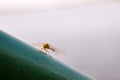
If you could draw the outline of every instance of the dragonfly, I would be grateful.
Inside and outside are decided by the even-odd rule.
[[[52,52],[65,54],[65,52],[59,49],[48,43],[32,43],[33,46],[38,47],[39,47],[38,50],[46,53],[50,53],[52,50]]]

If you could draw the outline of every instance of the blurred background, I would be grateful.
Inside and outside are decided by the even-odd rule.
[[[98,80],[120,80],[120,61],[119,63],[120,57],[120,0],[0,0],[0,29],[29,44],[30,43],[41,42],[39,43],[46,42],[51,43],[51,44],[60,49],[66,52],[66,55],[56,55],[52,54],[53,56],[61,62],[81,72],[83,72],[93,77]]]

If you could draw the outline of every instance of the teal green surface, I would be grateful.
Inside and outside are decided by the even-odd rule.
[[[91,80],[90,78],[85,75],[80,73],[73,70],[61,63],[47,55],[43,54],[45,53],[40,52],[34,48],[19,40],[9,35],[2,31],[0,31],[0,80]]]

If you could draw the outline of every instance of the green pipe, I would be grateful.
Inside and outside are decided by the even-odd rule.
[[[52,58],[47,55],[46,55],[42,52],[41,52],[29,45],[13,37],[2,31],[0,31],[0,80],[93,80],[84,74],[77,72],[72,69],[71,69],[63,64]]]

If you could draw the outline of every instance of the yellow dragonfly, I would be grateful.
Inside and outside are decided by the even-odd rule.
[[[57,53],[61,53],[65,54],[66,53],[62,51],[48,43],[32,43],[32,45],[38,47],[42,47],[39,49],[37,49],[46,53],[49,53],[51,49],[51,51]]]

